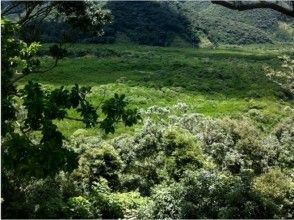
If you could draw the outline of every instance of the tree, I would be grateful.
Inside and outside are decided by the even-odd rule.
[[[46,90],[38,83],[30,82],[21,89],[17,88],[16,83],[21,78],[33,72],[38,72],[40,65],[39,59],[35,56],[40,46],[37,42],[27,43],[20,39],[18,33],[22,25],[37,19],[43,19],[43,14],[54,7],[63,12],[67,19],[73,26],[78,27],[91,20],[92,28],[99,24],[96,32],[101,32],[102,23],[106,21],[103,16],[100,20],[98,11],[92,13],[91,9],[83,8],[83,4],[79,2],[65,2],[61,4],[45,2],[12,2],[9,8],[4,8],[4,14],[16,9],[24,7],[24,14],[18,22],[14,23],[5,18],[1,19],[2,39],[2,72],[1,76],[2,82],[1,125],[2,147],[2,167],[3,171],[2,186],[7,187],[11,184],[17,189],[24,179],[39,178],[44,178],[48,176],[53,176],[61,170],[72,171],[77,165],[77,154],[63,145],[65,138],[56,125],[54,121],[67,119],[80,121],[84,123],[86,127],[92,127],[98,124],[106,133],[115,132],[115,125],[122,120],[126,126],[131,126],[141,118],[136,109],[127,108],[128,103],[124,95],[115,94],[114,98],[107,100],[101,104],[105,118],[99,120],[98,114],[99,106],[95,107],[87,100],[87,96],[90,92],[91,87],[82,87],[76,85],[69,89],[62,87],[51,90]],[[74,109],[80,114],[81,118],[72,118],[67,116],[67,109]],[[63,57],[58,53],[63,52],[59,47],[54,52],[59,60]],[[4,190],[4,200],[9,197],[6,193],[10,190]]]
[[[141,118],[136,109],[129,109],[125,96],[116,94],[112,99],[105,100],[98,106],[94,106],[86,99],[92,88],[76,85],[71,88],[62,87],[51,90],[44,89],[39,83],[29,82],[23,89],[19,89],[16,84],[20,79],[31,73],[40,72],[40,60],[35,56],[41,44],[34,42],[26,42],[20,39],[19,31],[26,25],[41,21],[56,10],[61,13],[62,19],[70,24],[72,28],[81,29],[88,31],[92,31],[97,34],[102,34],[102,25],[110,20],[109,14],[105,13],[85,2],[8,2],[2,11],[2,15],[19,13],[19,18],[15,23],[2,16],[1,23],[2,36],[1,41],[2,46],[1,87],[2,94],[1,113],[2,174],[3,210],[11,214],[9,210],[14,210],[15,206],[23,194],[22,187],[34,179],[41,179],[54,177],[60,171],[71,171],[77,167],[78,163],[77,154],[71,149],[64,146],[65,137],[55,124],[55,120],[75,120],[83,122],[86,127],[92,127],[99,124],[106,134],[115,131],[115,125],[122,120],[126,126],[131,126]],[[58,60],[64,57],[66,51],[62,48],[61,43],[50,48],[50,53],[55,59],[55,66]],[[72,118],[67,115],[67,109],[74,109],[80,114],[81,118]],[[97,117],[100,106],[105,117]]]
[[[54,17],[60,21],[66,21],[79,28],[83,28],[89,30],[96,30],[97,32],[101,32],[103,27],[106,23],[110,21],[111,17],[109,12],[96,7],[96,5],[90,2],[84,1],[10,1],[8,2],[2,2],[1,4],[2,8],[1,12],[1,16],[9,16],[13,15],[16,23],[22,26],[29,23],[37,21],[40,22],[45,20],[49,15]]]

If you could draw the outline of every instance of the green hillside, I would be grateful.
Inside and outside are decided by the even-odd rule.
[[[187,1],[130,1],[103,1],[99,2],[95,2],[98,6],[111,12],[113,18],[112,22],[104,27],[104,33],[102,36],[92,35],[84,33],[80,30],[75,30],[70,34],[71,40],[81,43],[131,43],[155,46],[204,47],[212,47],[226,44],[235,45],[254,44],[269,43],[273,44],[280,43],[293,43],[294,35],[294,19],[281,14],[270,9],[258,9],[239,12],[212,3],[208,1],[201,2]],[[51,43],[58,42],[63,32],[69,29],[69,26],[61,22],[53,21],[50,17],[41,23],[36,20],[36,24],[31,24],[23,28],[22,37],[27,41],[40,41],[44,43]],[[37,31],[30,32],[33,26]]]
[[[186,16],[190,18],[192,23],[195,28],[200,28],[204,31],[206,36],[213,42],[223,44],[239,44],[262,43],[269,42],[274,43],[278,41],[291,41],[293,38],[293,19],[285,16],[279,13],[269,9],[258,9],[240,12],[207,2],[182,2],[182,7],[185,11]],[[286,25],[286,29],[282,27]]]
[[[133,1],[129,2],[123,1],[104,1],[102,2],[95,2],[98,6],[111,12],[113,18],[112,22],[104,27],[104,34],[101,36],[91,35],[78,31],[74,31],[71,36],[75,42],[86,43],[129,43],[142,44],[154,46],[206,47],[212,47],[227,44],[236,45],[270,43],[274,44],[279,43],[291,42],[294,37],[294,19],[269,9],[258,9],[239,12],[219,5],[213,4],[208,1],[203,2],[175,1],[170,2],[158,1],[143,1],[139,2]],[[37,36],[29,36],[35,34],[30,31],[31,25],[23,30],[24,39],[29,39],[29,41],[40,40],[45,43],[50,43],[57,42],[64,30],[68,30],[68,25],[47,19],[45,22],[35,24],[39,29]]]
[[[83,40],[83,42],[92,43],[132,42],[142,44],[164,46],[189,46],[193,45],[208,46],[223,44],[242,44],[288,42],[293,39],[293,19],[272,10],[266,9],[259,9],[240,12],[207,2],[104,2],[99,4],[105,8],[110,10],[114,18],[113,22],[105,28],[105,35],[102,37],[90,37]]]

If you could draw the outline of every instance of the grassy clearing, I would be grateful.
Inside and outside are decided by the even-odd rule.
[[[30,80],[38,81],[48,86],[71,85],[77,83],[83,85],[89,85],[93,87],[90,99],[94,104],[98,105],[104,97],[110,97],[115,93],[125,93],[129,99],[132,106],[145,109],[153,105],[162,106],[171,106],[181,102],[188,104],[191,112],[195,112],[214,117],[239,117],[245,115],[252,109],[258,109],[262,115],[262,119],[258,118],[257,122],[262,124],[266,129],[271,127],[288,114],[286,105],[294,106],[292,101],[283,101],[279,98],[281,94],[280,89],[266,78],[263,72],[263,65],[280,66],[277,56],[286,53],[294,54],[292,49],[287,51],[270,48],[269,50],[260,47],[255,50],[251,47],[243,48],[202,49],[182,48],[167,48],[127,45],[74,45],[68,48],[70,54],[55,68],[46,74],[33,74],[25,78],[21,83]],[[74,131],[83,127],[80,122],[65,121],[58,124],[67,136],[71,135]],[[49,65],[52,61],[45,53],[49,45],[45,45],[40,54],[45,65]],[[119,127],[118,133],[131,132],[136,128],[129,128]],[[97,134],[102,133],[96,129],[89,129],[89,134]],[[78,116],[73,112],[69,112],[73,116]]]

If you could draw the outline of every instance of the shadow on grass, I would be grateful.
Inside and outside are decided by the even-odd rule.
[[[100,46],[82,45],[78,45],[70,51],[73,56],[65,58],[57,67],[50,72],[45,74],[33,74],[27,77],[22,83],[29,79],[49,84],[58,85],[71,85],[76,83],[93,86],[117,82],[122,82],[134,86],[143,86],[155,88],[172,87],[183,91],[200,93],[206,95],[212,95],[219,94],[227,97],[246,98],[244,97],[252,98],[273,97],[282,92],[277,86],[268,80],[264,73],[263,65],[278,66],[277,54],[256,54],[245,51],[196,49],[198,50],[172,48],[150,47],[141,48],[132,46],[98,45]],[[45,64],[51,62],[49,58],[41,58]]]

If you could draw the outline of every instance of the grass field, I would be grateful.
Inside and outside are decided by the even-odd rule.
[[[111,97],[115,93],[125,93],[133,107],[145,109],[151,106],[171,106],[180,102],[188,104],[190,112],[195,112],[214,117],[239,117],[250,114],[250,109],[257,109],[261,112],[262,118],[255,119],[266,131],[284,117],[290,114],[287,110],[287,106],[293,106],[293,101],[281,99],[282,95],[280,88],[268,80],[264,74],[263,67],[267,65],[277,68],[280,64],[277,57],[282,54],[294,55],[294,48],[287,48],[259,47],[208,49],[178,48],[168,48],[128,45],[82,45],[77,44],[68,46],[69,55],[62,60],[58,66],[51,71],[43,74],[33,74],[23,79],[21,84],[28,80],[38,81],[49,87],[64,85],[69,86],[75,83],[92,86],[91,102],[98,105],[103,98]],[[65,121],[58,124],[67,137],[75,131],[84,127],[80,122]],[[47,55],[48,44],[40,52],[44,66],[49,66],[53,61]],[[132,131],[141,125],[131,128],[119,127],[118,134]],[[89,134],[98,134],[102,132],[96,128],[88,130]],[[69,112],[73,116],[78,116],[73,112]]]

